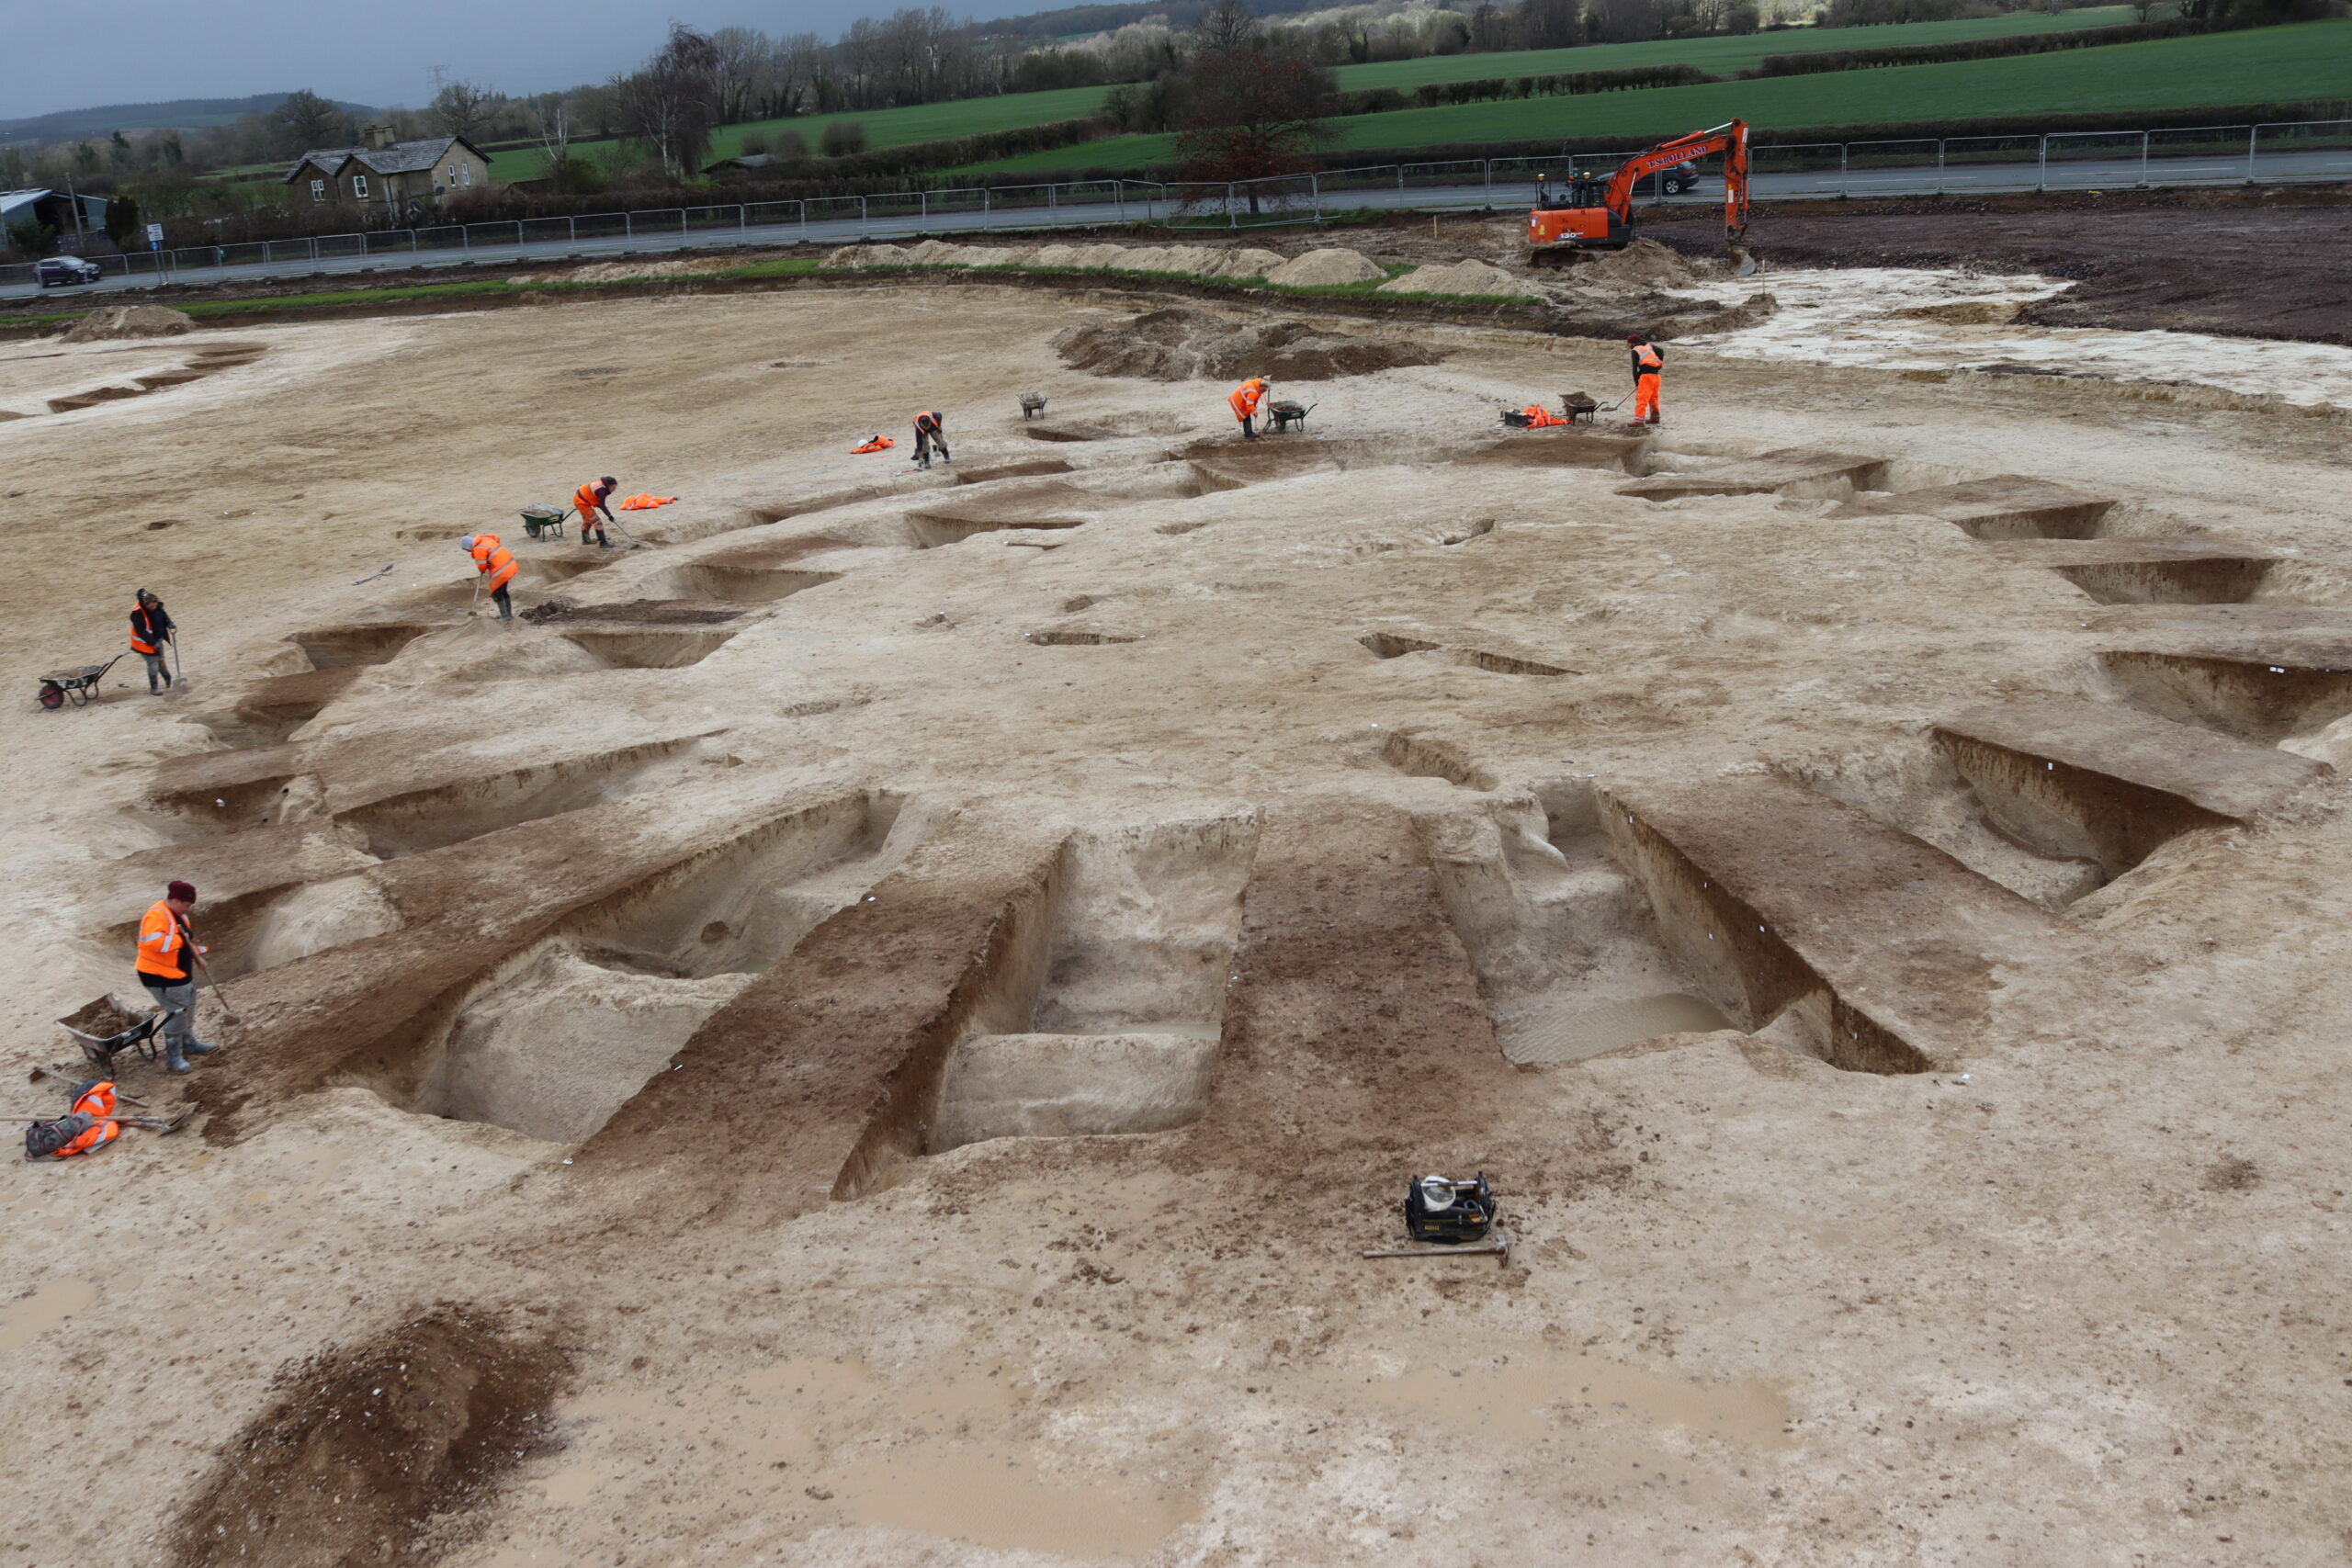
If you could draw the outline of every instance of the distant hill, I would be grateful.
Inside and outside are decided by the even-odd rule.
[[[1193,27],[1213,6],[1216,0],[1154,0],[1150,3],[1083,5],[975,23],[976,28],[981,35],[1044,39],[1085,37],[1136,22],[1158,17],[1179,28]],[[1251,0],[1247,8],[1259,17],[1287,15],[1326,6],[1329,0]]]
[[[289,93],[259,94],[245,98],[194,98],[81,108],[16,119],[0,120],[0,144],[29,142],[42,143],[108,135],[117,130],[171,128],[192,130],[225,125],[248,113],[265,113],[283,103]],[[376,113],[370,106],[338,101],[338,107],[360,118]]]

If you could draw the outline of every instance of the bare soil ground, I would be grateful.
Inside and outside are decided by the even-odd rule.
[[[130,1064],[125,1087],[197,1125],[0,1181],[14,1281],[0,1292],[0,1548],[25,1563],[1307,1563],[2337,1564],[2348,1554],[2346,1075],[2352,549],[2342,523],[2343,414],[2090,380],[1818,369],[1677,347],[1662,431],[1503,437],[1496,412],[1623,377],[1622,346],[1461,324],[1317,321],[1398,352],[1383,369],[1278,389],[1317,406],[1306,435],[1241,447],[1216,382],[1089,375],[1054,345],[1177,300],[901,280],[812,293],[651,299],[239,330],[233,341],[0,348],[0,387],[18,408],[199,357],[203,377],[0,427],[11,573],[0,579],[0,1062],[27,1106],[62,1099],[23,1075],[71,1051],[55,1020],[131,984],[129,933],[167,877],[187,876],[240,1021],[202,1009],[217,1054],[186,1079]],[[1503,1191],[1510,1260],[1381,1261],[1408,1177],[1487,1170]],[[151,699],[118,668],[90,709],[40,712],[30,674],[113,651],[136,586],[158,590],[182,625],[187,688]],[[626,520],[640,551],[525,540],[516,513],[604,472],[681,501]],[[576,610],[505,628],[472,615],[459,536],[492,529],[524,560],[516,603]],[[956,462],[910,470],[915,409],[943,410]]]
[[[2352,204],[2273,190],[2268,200],[2204,203],[2189,193],[2134,193],[2106,202],[2078,197],[2055,206],[2042,202],[1866,202],[1759,209],[1750,229],[1758,249],[1773,266],[1905,266],[2032,272],[2075,282],[2063,297],[2030,310],[2025,320],[2044,326],[2182,331],[2352,344],[2352,294],[2343,287],[2341,258],[2352,245]],[[1679,215],[1645,223],[1644,231],[1696,255],[1720,251],[1720,221]]]

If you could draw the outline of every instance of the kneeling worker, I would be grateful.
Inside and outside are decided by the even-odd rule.
[[[1660,423],[1660,390],[1664,358],[1662,351],[1651,343],[1645,334],[1637,332],[1627,335],[1635,389],[1634,423]]]
[[[944,423],[941,414],[926,410],[914,417],[915,443],[915,461],[918,467],[927,469],[930,465],[930,453],[934,446],[941,460],[952,463],[952,457],[944,438]]]
[[[590,483],[583,483],[575,493],[572,504],[580,518],[582,545],[587,546],[592,533],[599,547],[612,547],[605,535],[605,525],[615,522],[606,500],[617,486],[616,478],[606,476]]]
[[[1228,403],[1240,423],[1244,439],[1256,439],[1256,433],[1253,426],[1253,417],[1268,391],[1268,382],[1262,378],[1253,378],[1247,380],[1228,395]]]
[[[492,597],[497,606],[501,622],[511,622],[513,615],[508,586],[519,570],[514,556],[503,545],[499,536],[485,534],[464,537],[460,542],[474,562],[478,572],[487,576]]]
[[[209,973],[203,947],[195,943],[187,918],[197,899],[197,889],[184,880],[169,882],[164,898],[150,908],[141,924],[135,966],[140,982],[148,988],[165,1015],[163,1028],[168,1071],[181,1075],[192,1070],[187,1057],[207,1055],[218,1047],[196,1039],[193,1022],[196,1001],[193,966]]]

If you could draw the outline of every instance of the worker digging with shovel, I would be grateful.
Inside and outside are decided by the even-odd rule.
[[[464,536],[460,543],[474,563],[478,575],[476,581],[477,602],[485,580],[502,623],[512,624],[513,613],[508,586],[518,572],[518,564],[496,534]]]
[[[1629,334],[1627,339],[1634,384],[1634,423],[1656,425],[1660,423],[1660,391],[1664,357],[1662,350],[1651,343],[1646,334],[1636,332]]]
[[[1252,440],[1258,437],[1252,423],[1260,406],[1269,393],[1269,384],[1263,378],[1252,378],[1246,380],[1229,394],[1227,400],[1240,424],[1243,438]]]
[[[141,925],[134,967],[140,982],[149,989],[164,1015],[163,1029],[168,1071],[176,1075],[191,1071],[188,1057],[209,1055],[219,1047],[196,1039],[193,1022],[196,1000],[195,969],[218,988],[205,958],[206,948],[195,942],[188,917],[197,900],[197,888],[184,880],[170,881],[164,897],[148,909]]]
[[[575,493],[572,504],[580,518],[582,546],[587,546],[593,534],[596,545],[601,547],[613,547],[605,536],[605,525],[617,525],[607,502],[618,485],[616,477],[605,476],[589,483],[583,483]]]

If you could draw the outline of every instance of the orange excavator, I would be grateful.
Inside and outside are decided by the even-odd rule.
[[[1725,241],[1738,276],[1752,274],[1758,266],[1744,246],[1748,212],[1749,127],[1736,120],[1667,141],[1628,158],[1609,176],[1571,177],[1556,186],[1549,175],[1539,175],[1536,202],[1527,217],[1531,259],[1535,265],[1567,265],[1578,253],[1623,249],[1634,239],[1633,198],[1639,183],[1654,175],[1671,181],[1673,172],[1699,158],[1724,154]]]

